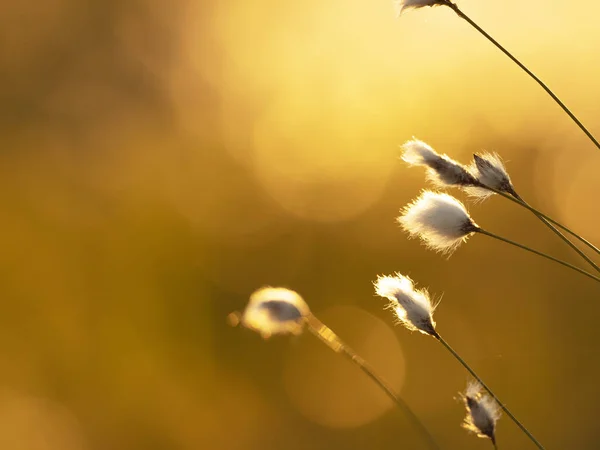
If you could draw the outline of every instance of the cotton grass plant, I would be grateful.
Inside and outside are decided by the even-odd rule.
[[[463,164],[444,154],[439,153],[426,143],[417,139],[413,139],[402,145],[402,159],[410,166],[420,166],[426,168],[427,178],[438,190],[457,188],[465,192],[475,203],[484,201],[495,195],[502,197],[528,210],[592,267],[596,273],[600,273],[600,267],[565,235],[562,230],[585,245],[598,256],[600,250],[585,238],[527,203],[518,192],[499,153],[486,152],[474,153],[471,163]],[[497,449],[497,424],[501,410],[512,420],[538,449],[545,448],[498,398],[470,366],[447,342],[439,333],[433,315],[436,307],[426,289],[417,289],[411,278],[397,274],[378,277],[374,284],[376,294],[387,300],[387,308],[393,311],[398,322],[408,329],[434,338],[461,364],[474,379],[460,395],[467,413],[462,426],[479,437],[489,439]],[[275,335],[300,335],[307,329],[331,349],[351,360],[384,391],[407,416],[419,431],[430,448],[438,448],[430,432],[398,394],[394,392],[367,362],[359,356],[330,329],[314,316],[300,295],[288,289],[266,287],[253,293],[243,313],[232,313],[229,318],[232,325],[239,324],[258,333],[265,339]],[[449,256],[473,235],[480,234],[522,249],[573,270],[599,282],[599,277],[586,271],[575,265],[499,235],[477,224],[473,219],[462,202],[447,193],[424,189],[417,198],[402,209],[397,221],[410,237],[419,239],[430,249]],[[394,2],[399,16],[407,10],[446,5],[490,41],[542,87],[600,150],[600,143],[554,93],[532,72],[461,10],[456,4],[448,0],[401,0]]]
[[[312,314],[308,305],[298,293],[287,288],[263,287],[252,294],[246,307],[242,313],[236,312],[229,314],[229,323],[234,326],[241,325],[260,334],[265,340],[274,335],[301,335],[306,328],[334,352],[341,354],[354,363],[385,392],[388,397],[403,411],[420,433],[429,448],[434,449],[440,448],[429,431],[419,418],[408,405],[363,358],[344,342],[328,327]]]
[[[446,6],[453,10],[461,19],[463,19],[477,31],[494,45],[522,70],[534,80],[561,108],[581,130],[596,147],[600,150],[600,143],[575,115],[559,98],[546,84],[518,59],[459,8],[458,4],[448,0],[399,0],[394,2],[398,15],[407,9],[414,9],[426,6]]]
[[[455,198],[447,194],[424,190],[418,198],[401,210],[401,215],[396,220],[410,236],[420,238],[428,248],[443,254],[451,254],[472,235],[480,229],[470,216],[463,204]]]
[[[490,439],[494,447],[497,448],[496,439],[496,423],[500,417],[500,408],[498,404],[494,399],[482,392],[483,388],[477,381],[471,381],[467,386],[466,391],[461,396],[464,402],[466,411],[466,416],[463,423],[463,428],[477,435],[478,437]]]
[[[376,294],[388,301],[388,308],[393,310],[399,322],[412,331],[416,330],[422,333],[434,337],[477,381],[478,385],[485,389],[493,399],[493,404],[497,404],[529,438],[538,448],[543,448],[541,444],[498,398],[470,366],[447,342],[438,332],[432,315],[435,308],[426,289],[416,289],[412,280],[399,273],[389,276],[379,276],[374,285]],[[481,434],[485,434],[491,439],[495,447],[495,436],[493,432],[498,415],[494,414],[493,426],[490,433],[490,427],[481,428],[487,430],[487,434],[482,431]],[[483,414],[475,414],[476,419],[481,418]],[[483,420],[473,420],[477,424],[481,424]],[[490,413],[492,402],[486,400],[486,404],[490,405]]]
[[[488,236],[500,241],[522,249],[557,263],[580,273],[600,283],[600,278],[574,265],[537,250],[516,242],[484,229],[475,223],[461,202],[448,194],[425,190],[418,198],[402,209],[397,221],[410,236],[420,238],[427,247],[435,251],[445,254],[452,254],[467,238],[476,233]]]
[[[429,6],[429,7],[434,6],[444,5],[446,3],[442,0],[398,0],[394,2],[394,4],[397,12],[397,16],[400,16],[404,10],[414,8],[412,9],[416,9],[424,7]]]
[[[464,191],[477,202],[485,200],[495,194],[502,196],[529,210],[590,265],[596,271],[600,273],[600,267],[552,224],[556,224],[599,253],[598,249],[579,235],[531,206],[517,193],[510,177],[500,156],[496,153],[482,153],[473,155],[473,161],[468,167],[443,154],[437,153],[431,146],[420,140],[414,139],[407,142],[401,146],[403,151],[402,158],[410,167],[421,166],[426,167],[427,179],[439,188],[456,187]]]

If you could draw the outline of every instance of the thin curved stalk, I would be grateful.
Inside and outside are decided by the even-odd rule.
[[[533,213],[540,218],[542,218],[562,229],[583,243],[598,254],[600,254],[600,249],[599,249],[587,240],[575,232],[530,205],[526,202],[520,197],[516,198],[510,195],[498,190],[486,186],[485,189],[490,190],[503,197],[527,209]]]
[[[577,253],[587,262],[598,272],[600,273],[600,267],[592,260],[582,251],[569,240],[566,236],[546,219],[538,213],[532,211],[534,215],[552,231],[562,240],[568,245]],[[519,195],[513,190],[512,196],[522,204],[529,206],[527,202]]]
[[[436,332],[436,333],[433,337],[437,339],[458,361],[481,385],[492,397],[502,409],[511,419],[527,436],[539,449],[544,450],[542,445],[532,434],[512,413],[498,398],[476,373],[456,351]],[[495,442],[493,442],[495,448],[497,448]]]
[[[569,263],[564,261],[542,252],[536,250],[524,245],[503,237],[495,234],[483,229],[479,228],[475,232],[485,235],[520,248],[552,261],[569,268],[582,274],[596,281],[600,282],[600,278],[593,275]]]
[[[595,270],[600,273],[600,267],[575,245],[559,230],[546,219],[540,216],[536,215],[540,220],[543,223],[578,254]]]
[[[466,21],[474,28],[493,44],[503,53],[508,57],[520,68],[542,87],[546,92],[563,110],[586,135],[595,146],[600,150],[600,143],[593,135],[571,111],[543,81],[539,78],[504,47],[484,30],[461,10],[459,8],[456,4],[448,0],[444,3],[453,10],[458,16]]]
[[[592,260],[581,250],[574,244],[559,230],[546,219],[538,214],[534,213],[534,215],[551,230],[562,240],[568,245],[577,253],[589,264],[598,272],[600,273],[600,267]],[[523,203],[523,204],[528,205],[520,196],[515,197]]]
[[[397,406],[406,414],[413,424],[419,431],[429,448],[439,450],[440,448],[427,428],[419,418],[403,399],[382,379],[368,363],[346,344],[328,327],[313,315],[310,315],[306,320],[309,330],[331,349],[335,352],[344,355],[354,363],[372,380],[376,383]]]

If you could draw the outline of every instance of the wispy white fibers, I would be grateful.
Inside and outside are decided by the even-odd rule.
[[[435,328],[435,323],[432,316],[435,307],[433,306],[428,293],[425,289],[419,290],[415,289],[412,279],[397,273],[393,276],[379,276],[374,284],[376,293],[378,295],[389,300],[389,307],[393,308],[397,316],[401,323],[411,330],[416,330],[433,336],[437,335]]]
[[[263,338],[267,338],[275,334],[298,334],[302,333],[305,323],[305,319],[310,315],[310,310],[307,304],[297,292],[288,289],[282,288],[265,287],[254,292],[250,297],[248,304],[241,316],[240,321],[242,325],[259,333]]]
[[[441,0],[395,0],[394,4],[397,10],[397,14],[400,15],[405,9],[412,8],[419,8],[427,6],[443,5],[448,2]]]
[[[436,185],[440,187],[455,186],[462,187],[479,185],[478,180],[468,171],[466,167],[444,154],[439,154],[430,146],[424,142],[416,139],[407,142],[401,146],[403,152],[402,159],[411,166],[423,166],[427,167],[427,174],[429,179]]]
[[[488,395],[482,392],[482,386],[478,383],[473,381],[469,383],[465,392],[462,396],[465,402],[466,414],[463,424],[464,428],[482,438],[489,438],[495,445],[495,433],[496,423],[500,416],[500,408],[496,401]]]
[[[465,190],[469,195],[477,199],[484,200],[494,192],[484,188],[487,187],[515,196],[517,196],[509,175],[499,155],[495,153],[473,154],[474,159],[472,164],[469,166],[469,170],[481,185],[483,187],[468,187]]]
[[[397,220],[406,232],[412,237],[418,237],[431,249],[444,253],[451,253],[471,234],[480,229],[471,218],[463,204],[451,195],[426,190],[415,200],[404,208]]]

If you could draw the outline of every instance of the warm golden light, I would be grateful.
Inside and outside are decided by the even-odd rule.
[[[444,448],[477,449],[480,444],[458,429],[462,407],[452,399],[465,386],[466,374],[426,336],[392,326],[393,318],[373,294],[372,279],[398,270],[445,297],[435,313],[436,326],[551,448],[597,448],[595,404],[600,366],[596,360],[599,294],[593,282],[477,235],[447,260],[427,251],[393,222],[402,207],[428,187],[422,168],[409,168],[401,159],[400,145],[415,137],[466,165],[477,151],[499,152],[517,190],[527,201],[599,244],[600,153],[537,85],[447,7],[412,9],[396,20],[393,1],[337,0],[210,0],[136,1],[8,0],[0,9],[0,449],[49,450],[180,450],[418,449],[424,446],[405,418],[361,371],[310,335],[262,337],[226,322],[227,313],[242,309],[250,294],[262,286],[282,286],[305,295],[312,311],[372,364],[418,413]],[[539,75],[596,135],[600,135],[600,1],[573,2],[456,0],[459,6]],[[528,212],[496,196],[476,205],[451,188],[482,226],[571,262],[582,263]],[[526,448],[522,436],[502,419],[498,425],[500,448]]]

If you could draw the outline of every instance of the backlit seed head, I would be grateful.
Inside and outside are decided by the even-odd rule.
[[[310,314],[309,307],[299,294],[294,291],[284,288],[265,287],[258,290],[252,294],[244,311],[237,319],[240,324],[259,333],[264,339],[276,334],[292,334],[297,335],[302,333],[305,324],[305,320]],[[230,321],[235,324],[236,320],[235,315],[230,315]]]
[[[377,295],[387,299],[389,302],[389,307],[394,310],[399,321],[410,330],[416,330],[429,335],[436,336],[435,325],[432,315],[435,308],[432,304],[428,293],[426,289],[419,290],[414,287],[413,281],[409,278],[397,272],[394,276],[379,276],[374,284]]]
[[[471,196],[477,199],[483,200],[493,194],[493,192],[485,188],[488,187],[517,197],[517,195],[505,166],[498,154],[494,153],[473,154],[474,159],[472,164],[469,166],[469,170],[481,185],[477,187],[466,188],[465,191]]]
[[[496,401],[487,394],[483,393],[483,388],[478,382],[470,382],[465,392],[462,396],[465,404],[466,412],[466,416],[463,423],[463,427],[469,431],[475,433],[478,437],[491,439],[495,444],[495,435],[496,423],[500,416],[500,408]]]
[[[439,0],[396,0],[394,3],[398,17],[405,9],[414,8],[419,8],[427,6],[431,6],[442,5],[447,4],[447,1]]]
[[[446,155],[439,154],[434,149],[424,142],[416,139],[413,139],[402,145],[403,154],[401,158],[411,166],[423,166],[427,167],[427,175],[429,180],[439,187],[457,186],[462,187],[475,186],[480,185],[471,172],[464,166]]]
[[[426,190],[415,200],[404,208],[397,220],[405,231],[412,237],[419,237],[427,247],[442,253],[451,253],[474,232],[478,231],[479,227],[472,219],[462,203],[450,195]]]

